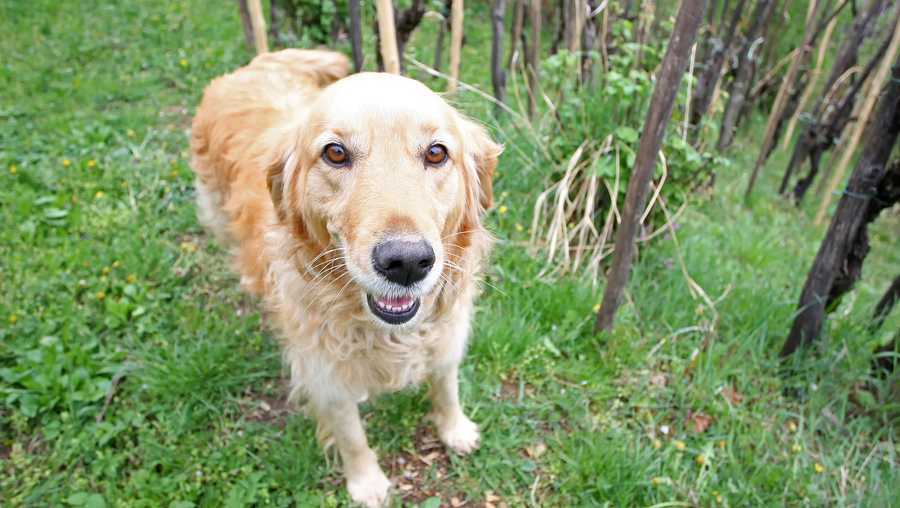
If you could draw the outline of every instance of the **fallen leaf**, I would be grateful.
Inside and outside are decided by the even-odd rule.
[[[532,446],[527,446],[525,449],[527,455],[531,458],[538,458],[543,455],[547,451],[547,447],[545,443],[540,441]]]
[[[460,499],[456,497],[452,497],[450,503],[453,508],[458,508],[464,505],[466,501],[460,500]]]
[[[692,425],[695,432],[699,434],[705,432],[712,423],[712,418],[709,416],[701,412],[693,413],[689,411],[688,416],[688,420]]]
[[[432,464],[435,459],[439,457],[440,453],[435,451],[428,454],[424,456],[419,457],[421,461],[430,466]]]
[[[733,405],[740,405],[742,402],[744,397],[741,393],[734,389],[733,385],[727,385],[722,389],[721,393],[725,399],[729,401]]]

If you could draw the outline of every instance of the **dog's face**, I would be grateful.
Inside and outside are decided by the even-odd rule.
[[[462,117],[440,97],[416,81],[394,75],[367,73],[346,78],[324,89],[310,107],[295,145],[282,163],[269,167],[268,182],[280,221],[290,226],[293,235],[313,253],[323,254],[309,269],[339,285],[342,292],[356,292],[378,323],[401,326],[414,321],[429,294],[466,248],[469,234],[480,227],[480,216],[492,203],[491,179],[500,149],[480,127]]]

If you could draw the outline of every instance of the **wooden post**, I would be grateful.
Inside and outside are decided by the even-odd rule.
[[[729,99],[723,116],[717,144],[717,150],[723,150],[729,147],[732,143],[737,125],[747,97],[748,90],[754,71],[756,55],[758,51],[753,52],[754,44],[768,21],[774,5],[774,0],[758,0],[754,9],[751,28],[747,32],[744,45],[738,55],[738,65],[737,74],[731,84]]]
[[[722,74],[722,67],[735,37],[744,8],[745,0],[740,0],[733,12],[728,26],[724,35],[724,39],[720,39],[716,33],[712,38],[712,47],[704,69],[697,82],[697,87],[692,102],[694,108],[690,117],[690,123],[695,129],[694,134],[699,138],[701,120],[708,111]],[[723,12],[723,19],[727,10],[727,5]]]
[[[794,86],[801,64],[811,49],[810,45],[815,33],[815,14],[821,5],[817,0],[812,0],[801,45],[797,50],[785,77],[779,89],[769,117],[759,153],[749,179],[745,195],[745,200],[749,200],[760,170],[768,158],[771,148],[775,141],[776,131],[789,98],[793,91]]]
[[[900,299],[900,274],[893,281],[877,304],[873,313],[870,331],[877,331],[882,326],[885,319],[887,318],[896,302]]]
[[[577,52],[581,49],[582,33],[584,27],[586,15],[585,9],[586,7],[584,0],[571,0],[571,7],[572,11],[570,19],[572,20],[571,34],[568,43],[568,50],[573,53]]]
[[[458,86],[463,30],[464,4],[464,0],[453,0],[451,8],[451,36],[450,59],[450,77],[447,91],[451,93],[455,92]]]
[[[838,22],[838,18],[836,16],[828,25],[820,42],[815,66],[809,76],[806,86],[801,95],[797,106],[794,113],[790,119],[783,137],[782,150],[788,149],[795,129],[801,115],[815,88],[822,70],[832,33]]]
[[[385,72],[399,74],[400,72],[400,66],[397,45],[393,6],[391,0],[376,0],[376,6],[378,27],[380,42],[380,51],[384,65]]]
[[[667,126],[669,122],[677,93],[687,65],[690,52],[703,19],[706,0],[682,0],[673,32],[657,78],[643,130],[634,168],[629,182],[620,224],[617,230],[614,256],[603,298],[595,323],[595,330],[608,330],[612,327],[617,309],[620,305],[625,287],[629,278],[635,247],[635,240],[657,158]]]
[[[350,34],[353,60],[355,73],[362,70],[364,62],[364,56],[362,46],[362,34],[361,23],[360,0],[348,0],[348,5],[350,21]]]
[[[878,92],[887,78],[892,64],[900,47],[900,20],[898,20],[893,28],[893,34],[890,45],[870,86],[869,91],[861,107],[849,141],[846,146],[829,182],[817,212],[815,220],[815,224],[821,224],[824,219],[833,194],[844,177],[848,166],[865,129],[868,119],[872,112],[879,95]]]
[[[247,4],[247,0],[238,0],[239,11],[246,43],[251,50],[255,50],[256,46],[254,40],[253,26],[250,15],[249,9]]]
[[[513,0],[513,13],[514,11],[512,28],[510,37],[509,50],[506,66],[508,69],[512,70],[518,49],[524,24],[525,0]]]
[[[828,97],[835,84],[850,69],[857,63],[859,49],[871,30],[869,28],[884,8],[884,0],[869,0],[864,12],[858,15],[849,29],[845,31],[845,35],[840,47],[837,52],[829,75],[822,89],[823,91],[813,107],[811,115],[813,120],[803,127],[798,137],[783,176],[779,191],[786,194],[788,184],[797,165],[802,166],[813,150],[820,151],[815,145],[823,137],[815,130],[821,130],[821,124],[826,116],[823,112]],[[799,201],[805,191],[801,191],[798,197]],[[810,172],[818,172],[812,168]]]
[[[257,54],[262,54],[268,52],[267,36],[263,12],[260,0],[247,0],[247,4],[250,16]]]
[[[506,73],[503,62],[503,49],[504,23],[506,8],[506,0],[493,0],[493,5],[491,14],[492,26],[491,71],[492,83],[495,97],[500,103],[505,104],[506,100]],[[502,110],[500,104],[496,104],[496,112],[499,114]]]
[[[443,59],[444,41],[445,43],[447,29],[449,25],[449,14],[451,0],[445,0],[444,3],[443,8],[440,12],[441,17],[439,22],[438,31],[435,44],[433,68],[439,72],[442,67]]]
[[[837,209],[807,277],[798,306],[798,311],[780,355],[785,357],[818,338],[824,323],[826,304],[835,282],[847,259],[851,247],[864,221],[865,211],[870,205],[879,183],[886,172],[885,168],[900,131],[900,69],[896,61],[893,74],[883,93],[877,93],[882,89],[874,87],[870,96],[879,98],[876,117],[866,131],[866,144]],[[886,67],[890,69],[891,59],[885,59]]]
[[[529,19],[531,31],[530,42],[527,49],[526,62],[528,77],[529,105],[529,118],[535,114],[537,107],[537,100],[538,86],[540,75],[539,59],[541,44],[541,25],[542,21],[541,8],[541,0],[530,0],[529,9]]]

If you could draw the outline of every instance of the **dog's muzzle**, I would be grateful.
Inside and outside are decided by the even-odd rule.
[[[417,313],[421,303],[420,299],[411,293],[405,294],[401,288],[411,288],[419,282],[425,279],[435,264],[435,252],[429,243],[424,240],[411,241],[394,239],[385,241],[376,245],[372,251],[372,264],[374,271],[390,283],[399,287],[389,295],[367,295],[367,302],[373,314],[388,324],[398,325],[410,321]]]

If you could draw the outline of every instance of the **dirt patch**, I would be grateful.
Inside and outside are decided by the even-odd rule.
[[[518,402],[523,399],[532,397],[535,392],[534,386],[526,382],[521,382],[518,376],[514,375],[508,375],[502,380],[499,392],[496,396],[499,400],[510,402]]]
[[[182,105],[172,105],[162,109],[159,114],[160,118],[168,122],[168,127],[175,129],[183,129],[191,126],[192,118],[191,111],[186,107]]]
[[[414,451],[407,451],[387,457],[384,462],[387,474],[392,481],[394,495],[405,503],[420,503],[430,498],[439,498],[441,502],[440,506],[447,508],[472,507],[505,507],[506,505],[500,498],[489,492],[485,492],[485,499],[476,501],[467,498],[465,493],[453,489],[446,480],[452,473],[453,466],[446,449],[434,432],[433,428],[423,424],[417,428],[414,437]]]
[[[258,392],[248,387],[238,402],[242,416],[247,421],[263,423],[277,426],[281,429],[285,428],[289,417],[295,410],[287,400],[288,388],[287,380],[281,379],[268,382]]]

